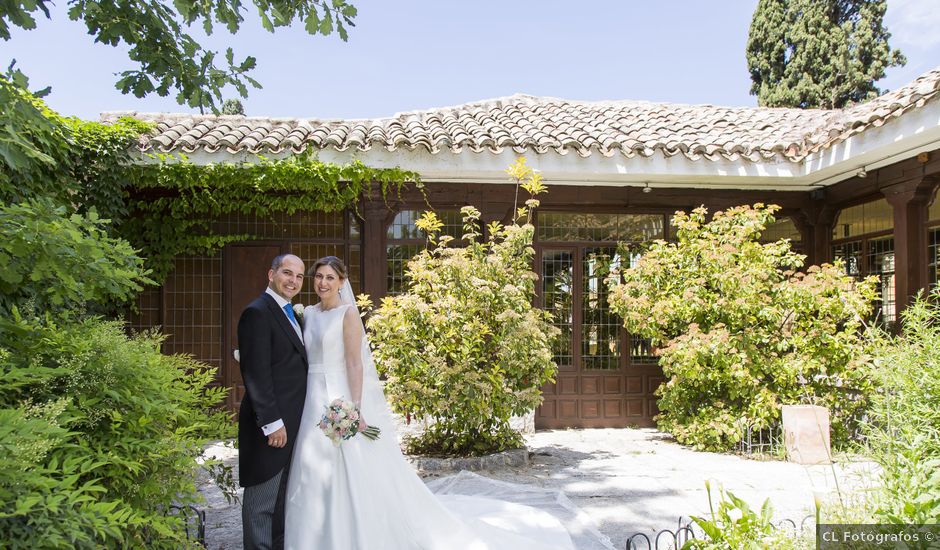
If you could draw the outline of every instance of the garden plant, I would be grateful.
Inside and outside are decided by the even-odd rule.
[[[871,385],[859,333],[875,295],[873,281],[858,281],[846,275],[840,265],[813,266],[801,273],[804,257],[792,250],[789,241],[761,242],[761,236],[778,207],[759,204],[716,212],[710,221],[704,208],[674,214],[675,242],[653,241],[634,267],[611,275],[611,308],[622,317],[627,331],[650,339],[657,350],[666,380],[658,389],[660,414],[656,417],[660,428],[673,434],[679,442],[701,449],[727,451],[741,439],[741,426],[767,427],[779,421],[781,404],[812,403],[829,408],[836,442],[846,440],[856,417],[864,410]]]
[[[880,329],[874,329],[872,365],[868,372],[879,388],[872,398],[872,405],[863,432],[866,436],[865,452],[881,467],[875,484],[879,489],[874,495],[872,510],[874,523],[926,525],[940,523],[940,288],[935,287],[929,295],[923,295],[901,313],[903,332],[897,336]]]
[[[185,357],[162,355],[160,334],[127,335],[123,323],[102,314],[119,310],[150,281],[144,261],[127,241],[113,236],[111,222],[99,215],[99,208],[119,217],[124,199],[119,187],[105,187],[116,192],[96,194],[94,186],[121,171],[116,159],[125,157],[128,139],[135,139],[141,129],[129,123],[108,127],[59,117],[35,98],[0,77],[0,197],[0,395],[0,540],[4,548],[195,548],[195,532],[181,508],[199,502],[196,480],[204,443],[231,435],[229,417],[216,407],[225,391],[213,385],[214,369]]]
[[[535,197],[546,190],[539,175],[526,166],[524,157],[507,170],[519,186],[532,195],[518,211],[518,222],[503,226],[496,222],[487,225],[485,241],[480,229],[479,212],[470,206],[462,209],[464,224],[463,246],[456,246],[449,236],[437,237],[442,224],[433,212],[427,212],[416,224],[429,235],[429,247],[410,261],[407,267],[407,288],[401,295],[386,297],[370,318],[368,326],[378,368],[387,376],[386,393],[393,408],[399,413],[427,421],[428,429],[408,443],[411,453],[476,456],[521,446],[523,437],[509,425],[511,417],[532,412],[541,402],[540,388],[553,378],[556,368],[552,360],[552,345],[557,333],[548,313],[533,305],[536,275],[531,271],[533,234],[532,215],[539,202]]]

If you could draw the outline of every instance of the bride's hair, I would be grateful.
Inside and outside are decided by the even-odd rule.
[[[335,256],[326,256],[317,260],[317,262],[312,266],[308,272],[308,276],[312,276],[315,275],[319,268],[325,266],[331,267],[337,274],[340,278],[344,280],[348,278],[348,272],[346,267],[342,260]]]

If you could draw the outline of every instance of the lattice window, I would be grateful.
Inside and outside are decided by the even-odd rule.
[[[590,369],[618,369],[621,350],[621,329],[622,323],[619,317],[611,311],[608,302],[609,291],[606,282],[611,270],[619,267],[620,260],[615,248],[610,247],[584,248],[582,267],[582,320],[581,341],[582,367]]]
[[[880,315],[883,322],[892,323],[896,321],[895,270],[894,239],[890,237],[868,241],[867,256],[868,273],[879,277]]]
[[[833,228],[832,239],[836,240],[892,230],[893,226],[893,209],[885,199],[875,201],[847,208],[841,210]]]
[[[414,224],[423,214],[424,210],[402,210],[395,217],[387,230],[386,262],[387,266],[387,295],[399,294],[405,290],[405,273],[408,261],[426,246],[426,235],[417,229]],[[435,212],[444,224],[439,234],[453,237],[455,242],[460,240],[464,232],[462,218],[459,211],[453,210],[436,210]]]
[[[847,275],[860,279],[874,274],[879,277],[879,304],[875,314],[876,322],[892,325],[896,319],[896,303],[894,242],[892,236],[881,236],[893,229],[893,210],[885,199],[875,201],[843,209],[839,214],[833,230],[833,259],[843,259]]]
[[[931,287],[936,287],[940,281],[940,272],[938,272],[938,266],[940,266],[940,227],[936,227],[929,230],[928,235],[928,259],[929,281]]]
[[[938,192],[928,210],[928,224],[932,226],[928,228],[928,240],[927,257],[929,282],[931,288],[936,287],[940,281],[940,245],[940,192]]]
[[[678,228],[675,224],[675,215],[671,214],[667,216],[668,240],[671,242],[675,242],[677,239],[677,234]]]
[[[553,360],[560,366],[573,366],[572,347],[573,325],[573,295],[574,259],[571,251],[559,250],[543,250],[541,263],[543,307],[553,315],[553,325],[561,331],[553,350]]]
[[[789,239],[791,244],[791,249],[798,251],[803,250],[802,235],[790,217],[786,217],[777,220],[767,226],[761,236],[760,241],[764,243],[770,243],[778,241],[782,239]]]
[[[211,224],[212,229],[221,234],[246,234],[255,238],[270,239],[327,240],[331,239],[344,240],[345,212],[299,211],[289,215],[283,212],[276,212],[264,217],[252,215],[230,214]]]
[[[844,270],[847,275],[860,279],[862,274],[861,267],[861,257],[862,243],[860,240],[833,246],[833,260],[841,260],[844,264]]]
[[[402,293],[405,287],[405,274],[407,262],[424,248],[424,245],[390,245],[386,247],[387,267],[387,295],[394,295]]]
[[[415,227],[415,223],[423,214],[425,210],[403,210],[397,214],[387,230],[387,239],[392,240],[417,240],[424,242],[426,235]],[[463,222],[459,211],[451,210],[434,211],[443,224],[439,235],[448,235],[459,241],[463,234]]]
[[[164,332],[168,335],[163,350],[168,354],[183,353],[191,354],[200,360],[218,367],[223,363],[221,358],[223,333],[222,304],[223,296],[221,253],[210,257],[181,257],[176,259],[174,269],[164,284]]]
[[[880,322],[891,324],[896,321],[894,242],[892,237],[859,241],[851,241],[833,246],[833,259],[841,259],[845,265],[845,273],[857,279],[861,279],[870,275],[876,275],[881,279],[878,287],[880,304],[877,311],[877,317]]]
[[[537,217],[538,232],[537,240],[563,242],[567,241],[612,242],[643,242],[664,237],[665,216],[658,214],[614,214],[551,212],[540,212]]]
[[[133,332],[141,332],[161,325],[161,293],[159,288],[148,287],[137,296],[135,302],[135,308],[128,313],[127,322],[128,327]]]

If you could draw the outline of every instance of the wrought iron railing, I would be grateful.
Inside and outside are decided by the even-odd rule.
[[[737,447],[737,451],[742,454],[749,455],[759,454],[777,456],[782,456],[783,452],[783,438],[781,426],[778,423],[767,427],[756,427],[749,424],[742,424],[740,428],[742,435]]]
[[[626,539],[625,550],[677,550],[690,540],[706,540],[704,532],[689,518],[682,516],[677,520],[677,526],[676,530],[666,529],[660,530],[651,534],[643,533],[635,533]],[[786,519],[773,523],[774,527],[779,530],[785,529],[795,538],[805,533],[811,532],[815,527],[813,515],[807,515],[800,521],[799,526],[794,520]]]
[[[175,505],[171,505],[169,509],[170,514],[181,516],[184,520],[185,532],[187,540],[193,541],[203,547],[207,547],[206,538],[206,516],[205,511],[190,505],[179,506]]]

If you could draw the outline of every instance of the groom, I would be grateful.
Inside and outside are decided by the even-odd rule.
[[[245,550],[283,548],[284,518],[284,503],[290,459],[300,422],[306,393],[307,364],[300,326],[291,307],[291,299],[301,291],[305,266],[299,257],[287,254],[275,258],[268,273],[269,285],[265,292],[246,307],[239,320],[238,333],[240,368],[246,391],[240,407],[238,432],[240,485],[244,487],[242,514],[244,546]]]

